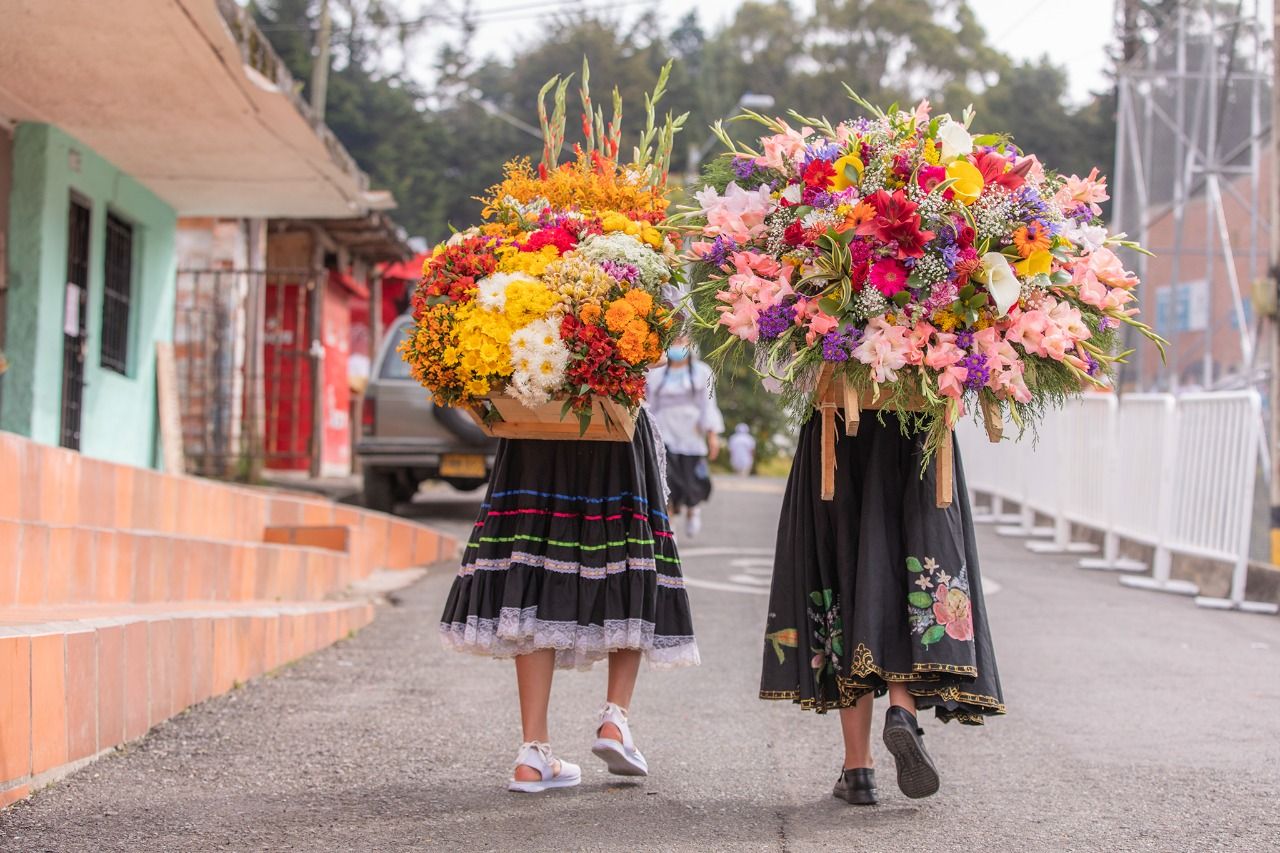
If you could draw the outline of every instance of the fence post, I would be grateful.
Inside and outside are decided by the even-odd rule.
[[[1229,461],[1240,473],[1235,506],[1237,511],[1236,528],[1232,533],[1235,540],[1235,557],[1229,594],[1226,598],[1197,596],[1196,604],[1202,607],[1268,614],[1280,613],[1280,606],[1267,602],[1247,601],[1246,596],[1249,562],[1249,547],[1254,493],[1256,484],[1261,418],[1260,399],[1255,392],[1248,399],[1248,415],[1244,422],[1242,439],[1234,446],[1229,446]]]

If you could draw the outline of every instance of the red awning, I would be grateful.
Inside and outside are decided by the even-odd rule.
[[[370,295],[368,288],[348,274],[335,270],[330,270],[330,274],[329,279],[331,284],[337,284],[343,287],[356,297],[363,300],[368,300]]]

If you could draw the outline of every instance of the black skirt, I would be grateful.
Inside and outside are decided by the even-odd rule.
[[[661,467],[648,416],[640,412],[633,442],[505,440],[500,443],[487,495],[463,556],[462,566],[447,599],[439,631],[446,647],[504,659],[542,649],[556,649],[556,667],[586,669],[615,650],[640,649],[653,667],[668,667],[698,664],[699,656],[676,546],[665,511]]]
[[[986,617],[974,532],[959,453],[955,457],[953,505],[943,510],[936,506],[934,463],[920,476],[922,435],[903,436],[896,416],[887,415],[883,424],[874,415],[863,419],[857,436],[838,435],[835,500],[820,499],[820,418],[813,418],[803,427],[786,491],[780,523],[763,658],[760,698],[793,700],[803,708],[820,711],[851,706],[867,692],[885,693],[890,682],[905,683],[921,709],[933,707],[939,718],[973,724],[1005,710]]]
[[[712,484],[707,459],[703,456],[673,453],[668,449],[666,456],[667,460],[667,477],[670,488],[670,503],[672,507],[681,508],[696,506],[704,502],[711,496]]]

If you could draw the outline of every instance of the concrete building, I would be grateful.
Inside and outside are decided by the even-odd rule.
[[[10,368],[0,381],[0,429],[122,463],[155,466],[158,457],[155,344],[171,340],[174,323],[179,218],[354,218],[387,203],[386,193],[369,193],[368,180],[325,126],[313,119],[290,76],[245,11],[232,0],[121,0],[109,3],[50,0],[34,3],[0,0],[0,238],[0,350],[6,352]]]

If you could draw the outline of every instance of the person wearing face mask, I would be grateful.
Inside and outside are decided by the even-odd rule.
[[[708,366],[695,358],[689,337],[682,335],[673,341],[667,352],[667,364],[649,371],[647,398],[650,411],[656,421],[667,452],[667,472],[672,516],[685,513],[686,535],[695,537],[701,529],[700,505],[710,497],[712,487],[708,462],[718,457],[724,422],[715,398],[713,373]]]

